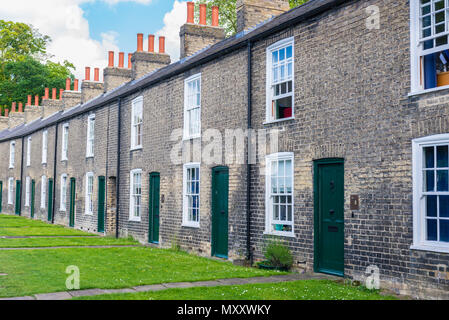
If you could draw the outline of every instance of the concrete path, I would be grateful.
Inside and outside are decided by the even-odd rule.
[[[91,236],[59,236],[51,235],[53,236],[47,235],[43,235],[39,236],[0,236],[0,239],[21,239],[40,238],[98,238],[102,236],[93,235]]]
[[[217,280],[193,282],[168,283],[149,285],[138,286],[130,288],[120,289],[92,289],[72,291],[58,292],[54,293],[38,294],[31,296],[8,298],[4,298],[0,300],[66,300],[71,299],[74,297],[81,297],[101,295],[105,294],[124,293],[152,292],[175,288],[211,287],[216,287],[234,285],[253,284],[270,283],[291,282],[301,280],[308,280],[312,279],[319,280],[325,279],[330,280],[338,280],[342,278],[321,274],[291,274],[289,275],[283,275],[266,277],[244,278],[221,279]]]
[[[139,247],[143,247],[140,245],[100,245],[94,246],[96,245],[88,246],[81,246],[75,245],[73,246],[64,246],[44,247],[30,247],[10,248],[0,248],[0,251],[24,250],[42,250],[47,249],[45,250],[52,249],[61,249],[82,248],[122,248]]]

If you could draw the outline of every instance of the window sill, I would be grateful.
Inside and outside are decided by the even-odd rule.
[[[200,229],[200,224],[198,223],[184,223],[180,226],[190,228]]]
[[[189,136],[183,137],[183,141],[187,141],[196,139],[200,139],[201,138],[201,134],[199,135]]]
[[[409,248],[412,250],[427,251],[439,253],[449,253],[449,245],[433,244],[416,244],[418,245],[413,245]]]
[[[88,155],[87,154],[86,159],[93,159],[94,157],[94,155]]]
[[[134,147],[130,149],[130,152],[136,151],[143,150],[143,147],[141,146],[137,146],[139,147]]]
[[[66,158],[65,159],[61,159],[61,162],[65,162],[69,160]]]
[[[428,89],[420,90],[413,92],[411,92],[407,95],[410,97],[412,97],[421,95],[436,92],[441,91],[449,89],[449,85],[445,86],[444,86]]]
[[[93,213],[89,212],[85,212],[85,215],[88,216],[93,216]]]
[[[292,238],[296,238],[296,235],[292,232],[269,232],[265,231],[264,234],[264,235],[277,236]]]
[[[286,118],[275,120],[267,121],[262,124],[264,125],[276,124],[278,123],[290,121],[295,119],[295,118],[293,115],[292,117]]]
[[[132,222],[141,222],[141,218],[129,218],[129,221]]]
[[[14,166],[10,166],[9,169],[14,169]]]

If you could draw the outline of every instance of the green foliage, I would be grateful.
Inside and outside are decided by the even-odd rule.
[[[265,259],[269,262],[271,266],[276,267],[290,269],[293,264],[293,257],[288,247],[287,247],[279,241],[275,240],[270,240],[266,246],[265,251]]]
[[[12,102],[25,102],[27,99],[27,95],[36,95],[43,96],[45,88],[65,88],[65,78],[74,78],[71,70],[75,70],[74,65],[67,61],[61,64],[50,61],[46,50],[48,44],[51,40],[50,37],[42,35],[37,30],[26,24],[0,20],[0,111],[3,115],[4,109],[9,108]]]
[[[290,6],[291,8],[295,8],[296,7],[304,4],[310,0],[289,0]]]

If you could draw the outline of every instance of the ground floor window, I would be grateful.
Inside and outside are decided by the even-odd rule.
[[[94,174],[90,172],[86,174],[86,188],[85,207],[85,214],[89,215],[93,214],[93,192],[94,178]]]
[[[66,211],[67,195],[67,179],[68,179],[66,174],[63,174],[61,177],[61,186],[60,205],[60,211]]]
[[[130,220],[135,221],[141,221],[142,199],[142,169],[136,169],[131,171],[130,178]]]
[[[42,176],[41,181],[41,208],[44,209],[45,209],[46,205],[46,186],[47,180],[46,176]]]
[[[186,164],[184,168],[183,199],[183,225],[191,227],[199,227],[200,219],[200,164],[196,163],[191,164]]]
[[[12,205],[13,204],[14,194],[14,178],[9,178],[8,183],[8,204]]]
[[[294,171],[293,163],[294,157],[293,153],[278,153],[267,156],[266,161],[266,233],[284,235],[293,235],[294,207],[293,195],[294,193],[293,187]]]
[[[413,156],[414,212],[414,245],[418,246],[431,248],[437,250],[449,251],[449,134],[444,134],[414,140],[413,145]]]
[[[30,177],[26,177],[26,184],[25,189],[26,187],[25,198],[25,206],[28,207],[30,206],[30,202],[31,184],[31,179]]]

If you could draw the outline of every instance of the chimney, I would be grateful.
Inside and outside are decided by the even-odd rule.
[[[129,68],[124,68],[124,53],[122,52],[119,53],[119,63],[118,67],[115,67],[114,60],[115,55],[113,51],[109,51],[109,60],[108,67],[104,69],[103,73],[104,79],[104,85],[103,92],[108,92],[131,80],[131,76],[132,72]],[[143,34],[142,36],[142,49],[143,47]]]
[[[12,102],[12,106],[11,110],[12,114],[14,112],[16,112],[16,102]]]
[[[132,54],[128,54],[128,69],[132,69],[132,61],[131,63],[132,58]]]
[[[219,11],[218,7],[213,7],[212,12],[212,25],[207,25],[207,4],[200,4],[200,13],[199,24],[195,24],[194,19],[195,2],[187,2],[187,22],[181,27],[180,32],[181,49],[180,56],[181,59],[190,56],[199,51],[224,39],[225,37],[225,32],[223,28],[219,27]]]
[[[21,101],[18,106],[18,112],[21,113],[23,112],[23,104]]]
[[[60,89],[59,94],[59,100],[62,100],[62,96],[63,96],[64,89]]]
[[[49,99],[49,88],[45,88],[45,92],[44,99]]]
[[[77,105],[81,103],[81,92],[78,91],[78,82],[77,78],[74,82],[74,90],[71,90],[71,79],[67,77],[66,82],[66,87],[62,94],[61,109],[68,109]],[[90,73],[89,76],[90,78]]]
[[[27,104],[25,105],[30,106],[31,106],[32,102],[32,95],[28,95],[27,98]]]
[[[253,27],[260,23],[265,21],[270,18],[281,14],[289,10],[290,10],[289,0],[237,0],[236,4],[237,18],[237,33],[248,30]]]
[[[35,106],[39,106],[39,97],[37,94],[35,97]]]
[[[165,53],[165,37],[159,37],[159,52],[157,53],[155,52],[154,43],[155,35],[149,35],[148,40],[148,51],[146,52],[140,50],[141,46],[140,42],[143,38],[143,34],[138,34],[138,42],[137,51],[133,55],[131,59],[132,69],[132,79],[136,79],[140,78],[149,73],[155,70],[166,66],[170,64],[171,60],[169,55]]]
[[[91,81],[90,72],[91,71],[90,67],[86,67],[86,74],[85,78],[87,78],[82,82],[81,89],[81,103],[84,103],[91,100],[96,97],[100,95],[104,92],[104,87],[103,83],[99,82],[99,68],[94,68],[94,81]]]
[[[9,115],[9,120],[8,124],[9,128],[14,128],[18,126],[23,124],[25,121],[25,119],[23,111],[23,105],[20,101],[19,105],[19,109],[17,113],[16,110],[16,102],[13,102],[12,108],[12,112]]]
[[[57,92],[56,88],[53,88],[52,91],[52,100],[56,100],[57,98]]]

